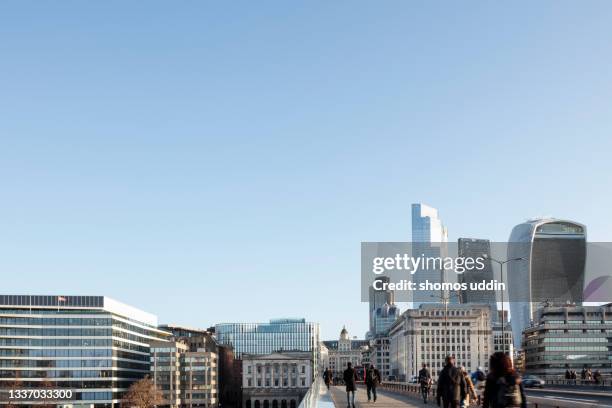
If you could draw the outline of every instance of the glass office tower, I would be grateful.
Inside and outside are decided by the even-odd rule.
[[[446,257],[448,253],[447,245],[448,237],[448,232],[439,217],[438,210],[434,208],[421,203],[412,204],[412,257]],[[445,298],[452,303],[459,303],[457,296],[452,296],[448,293],[433,291],[419,291],[413,294],[413,308],[418,308],[421,304],[428,303],[439,303]],[[455,281],[455,276],[449,275],[442,269],[437,270],[432,268],[427,270],[420,270],[413,275],[412,281],[418,285],[428,280],[431,282],[444,282]]]
[[[493,268],[490,260],[491,254],[491,245],[490,241],[485,239],[463,238],[458,238],[458,257],[463,258],[471,258],[473,259],[487,257],[484,261],[484,268],[480,270],[478,269],[471,270],[459,275],[459,282],[467,284],[469,289],[470,283],[478,283],[484,281],[490,281],[494,279]],[[480,304],[486,304],[490,306],[493,321],[498,321],[499,317],[497,311],[497,301],[495,291],[467,290],[461,291],[461,303]]]
[[[215,333],[219,343],[233,346],[236,359],[241,358],[242,354],[268,354],[281,351],[299,351],[310,352],[313,357],[313,364],[316,365],[318,361],[319,331],[319,323],[308,322],[304,319],[272,319],[267,323],[223,323],[215,325]]]
[[[43,388],[61,388],[74,390],[73,400],[61,402],[77,407],[82,406],[101,408],[118,406],[123,395],[130,385],[150,373],[150,341],[167,338],[170,334],[157,329],[157,317],[104,296],[52,296],[0,295],[0,388],[38,389]],[[9,401],[0,401],[1,406]]]
[[[586,255],[586,226],[572,221],[553,219],[536,219],[518,225],[512,230],[508,245],[508,259],[524,258],[524,261],[509,262],[507,277],[514,342],[515,346],[521,345],[521,332],[529,326],[535,317],[535,310],[539,303],[543,301],[564,303],[568,301],[581,303],[584,287]]]

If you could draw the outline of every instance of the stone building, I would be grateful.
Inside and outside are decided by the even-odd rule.
[[[362,354],[363,348],[367,346],[367,340],[362,340],[350,339],[349,334],[344,326],[340,333],[339,339],[336,341],[325,341],[323,342],[327,349],[328,359],[328,366],[332,371],[335,378],[341,378],[343,372],[346,368],[348,362],[351,362],[354,367],[358,367],[362,366]]]
[[[289,351],[285,352],[277,352],[265,355],[257,354],[242,354],[242,389],[243,408],[296,408],[312,384],[313,374],[312,354],[308,352],[300,352]]]
[[[469,372],[481,367],[488,370],[488,359],[493,350],[493,334],[491,324],[490,305],[460,304],[453,304],[445,306],[440,304],[423,304],[417,309],[407,310],[391,328],[390,335],[389,355],[392,375],[401,381],[410,381],[417,373],[423,363],[427,364],[432,374],[437,375],[444,365],[445,355],[455,355],[457,366],[465,366]]]

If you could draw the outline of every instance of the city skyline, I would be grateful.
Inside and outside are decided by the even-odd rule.
[[[149,3],[145,6],[116,2],[51,5],[25,1],[0,4],[1,59],[0,66],[0,181],[0,266],[3,293],[104,294],[157,314],[161,322],[205,327],[223,321],[265,321],[273,317],[302,316],[321,323],[322,338],[333,338],[344,323],[360,336],[368,330],[368,304],[359,302],[360,242],[410,241],[411,203],[423,202],[439,209],[453,243],[460,237],[477,237],[503,243],[518,222],[543,214],[587,224],[590,241],[610,241],[612,186],[612,117],[609,106],[612,94],[611,4],[558,2],[445,4],[397,2],[386,5],[357,1],[350,4],[326,2],[292,3],[273,1],[265,4]]]

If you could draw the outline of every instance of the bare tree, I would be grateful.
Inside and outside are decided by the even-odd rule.
[[[152,408],[158,405],[162,405],[164,402],[163,395],[150,378],[148,377],[140,380],[131,385],[128,391],[123,398],[121,402],[121,408]]]
[[[53,383],[47,378],[45,378],[40,384],[39,388],[42,390],[52,390],[55,388]],[[53,408],[57,405],[48,400],[46,398],[44,401],[43,399],[43,404],[38,407],[42,408]]]
[[[20,371],[16,369],[15,373],[14,380],[6,383],[6,386],[7,390],[17,390],[21,388],[23,383],[22,382],[20,375]],[[7,407],[13,407],[17,405],[11,399],[8,403]]]

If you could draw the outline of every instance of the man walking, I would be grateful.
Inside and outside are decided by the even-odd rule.
[[[466,392],[466,387],[464,377],[461,373],[455,366],[455,360],[454,356],[450,355],[445,358],[445,366],[440,373],[438,380],[436,396],[438,405],[444,408],[458,408],[461,401],[465,398]]]
[[[330,384],[332,380],[332,376],[333,376],[331,369],[328,367],[324,372],[323,376],[325,384],[327,387],[328,390],[330,388]]]
[[[374,365],[370,365],[366,371],[365,379],[367,390],[367,394],[368,402],[370,402],[372,397],[375,403],[377,399],[377,394],[376,389],[377,385],[381,382],[380,372],[376,369]]]
[[[347,368],[343,374],[343,379],[345,383],[347,395],[347,408],[355,408],[355,399],[356,383],[357,377],[356,370],[352,367],[352,363],[348,361]]]
[[[418,378],[424,403],[427,405],[429,392],[431,385],[432,380],[431,375],[424,362],[421,369],[418,374]]]

